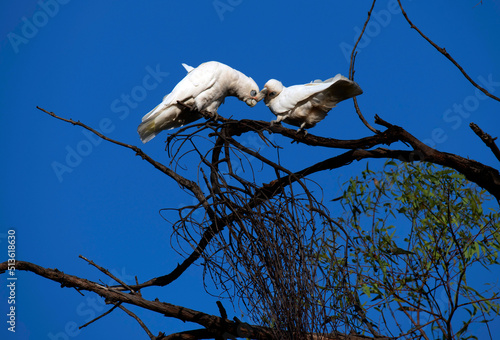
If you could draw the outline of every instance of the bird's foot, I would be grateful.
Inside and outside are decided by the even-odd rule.
[[[302,127],[301,126],[298,130],[297,128],[297,132],[296,130],[297,134],[298,134],[302,132],[303,132],[305,138],[306,135],[307,137],[308,131],[306,130]]]
[[[217,122],[219,118],[219,116],[217,112],[212,112],[204,111],[205,115],[205,119],[206,118],[214,122]]]
[[[190,111],[196,111],[194,107],[190,105],[186,104],[185,103],[181,101],[177,101],[177,104],[182,107],[189,110]]]
[[[198,112],[207,120],[214,121],[212,122],[217,122],[219,118],[219,116],[217,112],[211,112],[204,110],[200,111],[195,111]]]

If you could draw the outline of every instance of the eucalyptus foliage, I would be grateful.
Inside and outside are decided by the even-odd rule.
[[[368,168],[359,176],[346,183],[346,188],[339,202],[343,212],[332,229],[330,250],[322,250],[324,272],[337,278],[334,285],[329,287],[338,293],[339,289],[345,289],[342,309],[359,319],[358,330],[404,338],[449,339],[463,339],[476,338],[472,325],[476,322],[487,322],[500,313],[499,288],[496,284],[499,277],[500,226],[497,202],[483,190],[467,181],[464,176],[453,170],[422,162],[400,164],[389,161],[381,172],[374,172]]]

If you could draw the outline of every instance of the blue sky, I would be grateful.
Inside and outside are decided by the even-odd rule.
[[[159,209],[191,204],[191,198],[178,189],[178,185],[128,150],[95,139],[78,128],[54,119],[36,109],[36,105],[106,131],[109,137],[142,147],[136,129],[142,116],[156,106],[185,74],[181,62],[194,66],[209,60],[221,61],[251,76],[262,87],[269,78],[279,79],[287,86],[349,73],[345,51],[352,47],[372,1],[315,1],[257,2],[242,0],[198,1],[129,1],[25,0],[0,3],[0,108],[2,157],[0,253],[5,260],[7,230],[16,230],[17,258],[97,281],[102,275],[77,257],[80,253],[130,282],[136,274],[140,281],[169,272],[183,258],[170,249],[170,227],[158,213]],[[396,0],[378,2],[366,36],[359,46],[355,78],[365,92],[357,101],[369,122],[375,114],[402,127],[439,150],[456,153],[498,167],[498,162],[467,126],[472,120],[493,136],[500,136],[500,103],[484,98],[450,62],[423,41],[394,8]],[[406,10],[416,25],[454,56],[470,75],[496,95],[500,95],[500,1],[494,1],[447,1],[403,1]],[[145,334],[134,320],[119,310],[78,333],[75,329],[106,308],[92,293],[85,296],[29,273],[17,273],[18,339],[95,339],[111,333],[128,338],[144,338]],[[200,267],[193,267],[167,288],[146,290],[143,295],[217,315],[216,299],[205,294]],[[310,134],[351,140],[371,134],[357,117],[351,101],[340,103]],[[276,142],[282,142],[281,161],[288,169],[297,170],[342,151],[304,148],[275,136]],[[262,102],[252,109],[232,98],[218,110],[220,115],[263,120],[275,119]],[[319,177],[332,198],[339,193],[338,185],[367,165],[363,162]],[[145,312],[140,314],[155,334],[194,328],[190,325]],[[142,149],[158,160],[168,163],[163,143],[168,133],[162,133]],[[7,311],[5,276],[1,276],[0,315]],[[2,320],[0,334],[8,333]]]

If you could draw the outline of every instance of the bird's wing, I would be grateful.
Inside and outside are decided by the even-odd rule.
[[[205,90],[213,86],[219,76],[221,72],[221,68],[218,62],[208,62],[202,64],[188,73],[185,78],[188,81],[196,88],[194,90],[195,96],[200,92]]]
[[[311,84],[299,85],[295,85],[290,87],[284,88],[282,92],[274,99],[273,107],[273,111],[277,114],[285,114],[290,111],[294,109],[298,104],[309,99],[316,94],[328,88],[332,84],[318,83],[309,83]]]
[[[168,107],[168,106],[177,104],[178,101],[185,102],[196,97],[201,93],[214,85],[218,76],[217,64],[205,63],[198,67],[191,69],[187,75],[175,86],[171,93],[167,94],[163,99],[161,103],[142,118],[142,121],[145,121]],[[185,70],[189,70],[190,66],[184,64]]]
[[[334,77],[324,81],[321,90],[314,94],[310,99],[313,105],[314,106],[326,110],[333,108],[338,103],[342,101],[353,97],[362,94],[363,92],[357,83],[339,74]],[[315,83],[310,85],[316,85]]]

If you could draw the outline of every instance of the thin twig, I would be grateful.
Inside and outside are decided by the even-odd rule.
[[[376,1],[377,0],[374,0],[369,11],[368,12],[368,16],[363,27],[359,37],[355,44],[351,53],[350,62],[349,75],[349,79],[353,80],[354,74],[354,60],[357,46],[361,39],[363,35],[371,16],[371,14],[375,5]]]
[[[81,329],[87,326],[105,316],[112,312],[115,309],[121,305],[121,302],[118,302],[114,304],[114,306],[104,313],[88,322],[85,324],[79,327],[79,329]]]
[[[465,77],[473,86],[477,88],[486,95],[491,98],[495,100],[500,102],[500,98],[493,95],[474,81],[465,71],[455,59],[447,52],[445,48],[440,47],[429,38],[419,29],[412,22],[403,8],[400,0],[397,0],[400,7],[403,15],[408,23],[410,24],[411,28],[415,29],[419,34],[437,50],[442,54],[456,66]]]
[[[38,109],[57,119],[82,127],[94,133],[102,139],[132,150],[143,159],[150,163],[156,168],[173,179],[184,188],[192,192],[196,198],[200,201],[210,217],[213,219],[215,216],[208,203],[201,189],[196,183],[185,178],[161,163],[156,161],[139,148],[137,146],[126,144],[110,138],[104,135],[98,131],[81,122],[68,119],[59,116],[42,108],[37,106]]]
[[[129,310],[121,305],[117,306],[129,315],[132,317],[138,322],[148,335],[149,336],[151,340],[155,340],[156,338],[150,331],[144,323],[139,317]]]
[[[474,8],[478,6],[483,4],[483,1],[482,0],[480,1],[475,5],[472,7]]]
[[[355,59],[357,54],[356,50],[357,46],[361,39],[364,33],[371,16],[374,7],[377,0],[374,0],[369,11],[368,12],[368,16],[365,22],[361,32],[355,44],[351,53],[349,72],[349,79],[354,80],[354,76],[355,70],[354,72]],[[373,132],[380,135],[380,132],[374,128],[367,122],[362,113],[359,107],[356,97],[353,97],[354,106],[357,113],[363,124],[367,127]]]
[[[358,115],[358,116],[364,124],[367,127],[373,132],[377,134],[381,134],[382,133],[378,130],[372,127],[366,120],[361,112],[361,111],[358,104],[357,99],[356,97],[353,97],[353,101],[355,109]]]
[[[70,119],[63,118],[55,114],[37,106],[38,109],[57,119],[82,127],[94,133],[102,139],[135,151],[137,155],[151,164],[157,169],[173,179],[182,187],[190,191],[198,200],[205,210],[210,219],[216,224],[217,224],[216,216],[202,190],[195,182],[187,179],[171,169],[153,159],[136,146],[131,145],[120,142],[107,137],[98,131],[81,122]],[[182,265],[178,266],[169,274],[162,278],[169,278],[161,281],[165,285],[176,279],[185,272],[185,270],[198,258],[200,254],[194,255],[185,260]],[[206,239],[202,239],[202,241],[210,242],[211,238]]]
[[[137,293],[136,292],[124,282],[118,278],[116,277],[110,272],[106,269],[98,265],[92,261],[81,255],[78,257],[86,261],[91,265],[97,268],[102,272],[113,279],[114,280],[119,283],[133,294]]]

